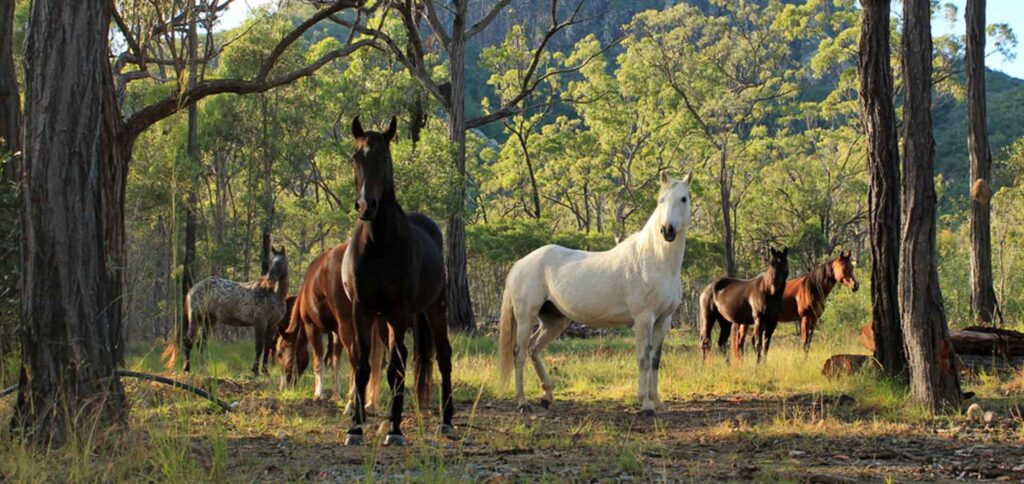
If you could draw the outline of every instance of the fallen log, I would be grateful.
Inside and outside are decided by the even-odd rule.
[[[998,356],[1006,358],[1024,357],[1024,333],[1007,329],[973,326],[951,334],[950,338],[956,354],[961,355]],[[870,323],[861,328],[860,339],[863,346],[871,352],[875,350],[873,329]]]

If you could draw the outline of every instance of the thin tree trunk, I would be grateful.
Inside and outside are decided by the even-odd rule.
[[[448,307],[449,326],[453,329],[468,332],[475,332],[475,324],[467,274],[467,264],[465,230],[463,211],[465,206],[466,154],[466,135],[464,105],[465,78],[464,74],[465,52],[465,2],[459,2],[453,25],[453,31],[449,52],[450,95],[449,126],[449,138],[454,146],[454,160],[458,173],[454,196],[455,206],[447,221],[447,232],[445,237],[448,278],[446,289],[446,296]]]
[[[896,119],[893,103],[893,78],[890,65],[890,0],[863,0],[858,68],[860,77],[860,92],[868,149],[869,195],[869,228],[872,256],[871,288],[872,308],[872,324],[875,342],[875,357],[888,375],[901,379],[906,377],[906,361],[897,295],[899,262],[899,167]]]
[[[124,186],[132,142],[122,124],[107,57],[107,38],[111,4],[104,0],[59,1],[36,0],[32,6],[26,50],[25,184],[22,215],[25,230],[22,245],[23,276],[20,386],[12,424],[38,443],[65,443],[72,425],[92,422],[101,427],[125,424],[127,413],[125,394],[115,371],[122,356],[121,307],[124,230]]]
[[[13,21],[15,6],[14,0],[6,0],[0,3],[0,154],[17,152],[21,150],[21,121],[20,100],[13,54]],[[17,157],[4,164],[3,173],[3,180],[15,182],[20,181],[20,168]]]
[[[261,267],[261,274],[265,274],[269,269],[270,261],[271,233],[273,226],[274,210],[272,168],[273,162],[273,154],[270,148],[269,129],[269,115],[266,97],[262,97],[261,102],[263,121],[263,141],[264,145],[263,162],[263,188],[262,201],[264,217],[261,229],[261,251],[260,255]]]
[[[961,394],[954,353],[949,337],[937,271],[936,240],[936,195],[934,187],[934,144],[931,114],[932,50],[929,0],[904,0],[903,65],[905,83],[904,128],[903,202],[904,224],[901,242],[899,280],[899,302],[910,373],[911,394],[913,399],[933,410],[958,406]]]
[[[723,221],[723,238],[725,254],[726,270],[726,274],[730,277],[735,277],[736,273],[736,269],[734,241],[734,231],[731,218],[731,192],[729,182],[729,177],[727,163],[727,154],[726,147],[723,145],[720,152],[719,169],[720,198]]]
[[[180,301],[183,305],[186,296],[194,283],[194,275],[196,252],[196,213],[198,204],[195,189],[195,180],[189,179],[188,186],[185,220],[185,237]],[[197,62],[198,53],[197,14],[195,7],[195,3],[190,1],[189,10],[188,52],[189,50],[188,85],[191,89],[196,84],[198,75]],[[193,169],[200,164],[200,156],[197,135],[198,113],[197,105],[194,103],[189,106],[188,112],[187,155]],[[183,310],[182,317],[186,317]]]
[[[986,112],[986,95],[984,62],[985,52],[985,0],[968,0],[966,6],[966,22],[967,28],[965,62],[967,86],[968,147],[970,158],[970,174],[971,186],[970,195],[971,271],[971,303],[977,320],[984,323],[992,323],[995,309],[995,296],[993,288],[990,219],[990,172],[991,158],[988,136]]]

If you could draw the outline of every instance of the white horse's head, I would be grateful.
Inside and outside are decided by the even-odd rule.
[[[665,173],[662,174],[657,209],[660,232],[666,241],[671,243],[675,240],[678,234],[687,230],[691,222],[691,208],[690,185],[692,177],[692,171],[681,180],[670,179]]]

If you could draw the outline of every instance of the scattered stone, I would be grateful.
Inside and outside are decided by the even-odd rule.
[[[790,451],[789,452],[789,457],[797,458],[806,455],[806,452],[798,450],[792,450]]]
[[[996,415],[993,411],[988,411],[983,414],[982,421],[986,424],[992,424],[996,419]]]

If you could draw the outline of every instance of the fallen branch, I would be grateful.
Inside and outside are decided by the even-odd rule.
[[[238,407],[238,402],[228,403],[220,399],[208,392],[198,387],[165,377],[127,370],[117,370],[116,375],[120,377],[129,377],[161,383],[170,386],[188,391],[215,403],[225,411],[231,412]],[[15,385],[4,389],[0,393],[0,398],[4,397],[16,391],[19,385]]]

